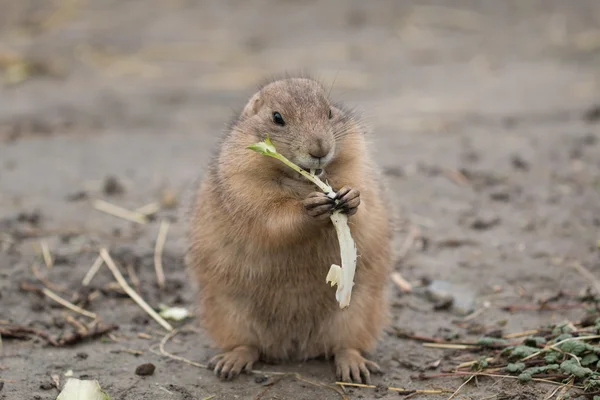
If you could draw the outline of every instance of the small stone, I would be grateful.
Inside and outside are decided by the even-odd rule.
[[[83,191],[78,191],[66,195],[65,199],[70,202],[74,202],[81,201],[87,199],[88,195],[87,192]]]
[[[54,388],[55,387],[53,383],[49,382],[42,382],[44,383],[40,384],[40,389],[43,390],[50,390]]]
[[[495,191],[497,192],[492,192],[490,195],[490,199],[495,201],[508,202],[510,199],[510,195],[508,192],[504,191]]]
[[[529,170],[530,167],[529,162],[524,159],[519,155],[516,154],[512,156],[511,161],[514,168],[517,169],[525,171]]]
[[[142,376],[146,376],[153,375],[155,370],[155,365],[151,363],[146,363],[138,366],[135,371],[136,375]]]
[[[254,380],[256,384],[261,384],[265,383],[268,379],[268,377],[264,376],[257,376]]]
[[[118,181],[116,177],[112,176],[108,176],[105,180],[103,188],[103,190],[105,194],[110,196],[120,194],[124,192],[125,190],[122,184]]]
[[[80,352],[76,354],[76,357],[79,359],[84,360],[88,358],[88,354],[84,352]]]
[[[595,105],[584,112],[583,119],[587,122],[592,123],[600,121],[600,105]]]
[[[499,224],[500,222],[500,218],[494,215],[480,215],[474,219],[471,223],[471,228],[477,230],[487,230]]]
[[[466,315],[474,311],[476,304],[476,296],[473,290],[466,286],[454,284],[450,282],[439,280],[433,280],[428,286],[425,291],[426,297],[433,303],[436,310],[451,310],[458,315]]]

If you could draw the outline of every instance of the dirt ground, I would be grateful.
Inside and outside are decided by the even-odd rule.
[[[455,285],[456,295],[480,311],[466,321],[453,309],[439,309],[418,291],[407,295],[393,287],[393,321],[373,357],[386,371],[374,381],[381,386],[456,389],[463,381],[455,377],[423,381],[412,379],[422,371],[433,373],[479,356],[423,347],[420,342],[398,338],[395,327],[425,336],[475,338],[497,328],[509,333],[585,316],[585,309],[504,312],[506,305],[529,305],[562,291],[568,297],[585,289],[592,282],[571,267],[575,261],[600,277],[600,29],[600,2],[592,0],[552,1],[305,1],[171,1],[0,0],[0,320],[44,330],[55,336],[75,329],[63,318],[69,314],[88,324],[92,319],[71,313],[47,298],[20,289],[22,282],[38,285],[32,266],[66,299],[82,289],[81,280],[105,245],[130,281],[134,270],[141,296],[156,309],[161,303],[194,309],[194,289],[183,266],[184,222],[179,209],[194,182],[203,175],[210,155],[233,111],[239,109],[259,82],[274,72],[308,70],[333,87],[332,96],[362,109],[373,127],[373,142],[401,217],[394,249],[400,254],[414,241],[396,268],[412,283],[425,278]],[[40,339],[3,341],[0,358],[0,399],[56,399],[51,377],[72,370],[75,377],[96,378],[113,399],[224,399],[339,399],[335,391],[289,377],[265,387],[258,375],[222,384],[211,372],[151,352],[166,332],[129,299],[106,285],[114,280],[104,266],[90,285],[95,296],[85,308],[120,328],[114,334],[65,348],[53,348]],[[507,379],[481,378],[462,389],[456,399],[544,399],[555,387],[538,384],[523,385]],[[98,198],[131,210],[164,199],[175,194],[179,207],[162,209],[148,224],[132,223],[96,210],[92,203]],[[203,364],[216,352],[192,319],[196,333],[185,331],[169,342],[166,350]],[[304,378],[328,384],[335,382],[331,364],[318,360],[296,365],[256,365],[259,369],[300,373]],[[154,271],[154,248],[161,220],[171,221],[163,256],[168,285],[159,291]],[[381,389],[347,389],[349,399],[399,398],[397,393]],[[136,376],[135,368],[148,361],[157,367],[152,376]],[[44,240],[55,262],[48,270],[39,252]],[[449,398],[449,393],[414,398]],[[104,185],[112,175],[120,185]],[[438,369],[429,366],[441,358]]]

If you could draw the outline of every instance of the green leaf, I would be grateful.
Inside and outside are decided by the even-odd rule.
[[[590,346],[583,342],[578,340],[573,340],[571,341],[565,342],[561,344],[558,346],[562,351],[576,355],[580,355],[585,352],[589,350],[591,346]]]
[[[271,138],[267,135],[266,139],[264,141],[253,144],[247,147],[249,149],[264,155],[273,156],[277,154],[278,154],[276,148],[270,139]]]
[[[539,374],[542,373],[553,370],[558,370],[560,365],[556,364],[551,364],[549,365],[529,368],[521,373],[518,378],[523,382],[531,380],[533,375]]]
[[[562,353],[561,353],[554,351],[550,351],[544,356],[544,360],[548,363],[555,363],[563,359]]]
[[[597,363],[600,359],[597,355],[592,353],[585,356],[581,359],[581,362],[582,366],[588,366],[592,364]]]
[[[560,368],[565,373],[576,376],[578,378],[584,378],[593,374],[593,372],[591,369],[582,367],[578,364],[576,360],[570,359],[561,363]]]
[[[525,368],[526,367],[524,363],[519,363],[509,363],[505,368],[507,372],[511,373],[522,372]]]
[[[569,333],[573,332],[574,328],[569,324],[565,324],[567,323],[559,325],[558,325],[554,328],[552,333],[553,335],[557,335]]]
[[[565,334],[559,334],[555,339],[554,337],[553,343],[558,343],[566,339],[574,338],[572,337],[574,336],[568,333],[563,333]]]
[[[489,346],[506,345],[507,341],[503,339],[496,338],[490,337],[483,337],[479,339],[478,338],[477,345],[489,347]]]
[[[519,359],[524,358],[538,351],[538,349],[532,347],[520,345],[515,347],[513,351],[511,353],[510,357],[513,358]]]

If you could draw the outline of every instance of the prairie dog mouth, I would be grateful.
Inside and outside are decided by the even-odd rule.
[[[308,172],[318,177],[320,177],[323,175],[324,171],[323,169],[308,169],[301,166],[300,168],[307,172]]]

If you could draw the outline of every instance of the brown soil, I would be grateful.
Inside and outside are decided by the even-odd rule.
[[[567,302],[591,283],[570,266],[576,261],[600,277],[600,37],[600,1],[387,1],[370,2],[322,1],[188,1],[0,1],[0,202],[0,319],[47,332],[56,337],[73,329],[65,320],[66,310],[48,299],[20,289],[21,282],[38,283],[32,273],[32,264],[70,299],[97,256],[97,247],[107,245],[118,264],[136,271],[141,296],[155,308],[161,303],[194,309],[194,290],[183,266],[183,215],[176,209],[163,209],[153,221],[142,226],[95,211],[91,202],[98,198],[132,209],[161,199],[167,191],[180,199],[205,170],[212,149],[229,118],[264,77],[285,71],[308,70],[333,86],[333,96],[364,109],[373,126],[375,147],[403,220],[395,246],[399,252],[408,235],[418,229],[420,236],[397,269],[412,283],[425,277],[467,287],[481,307],[488,300],[489,308],[465,324],[452,310],[439,309],[422,296],[394,291],[393,326],[428,336],[473,338],[497,329],[509,333],[585,316],[585,309],[504,312],[502,306],[531,304],[564,291]],[[0,362],[0,399],[55,399],[57,394],[50,377],[72,370],[76,377],[96,378],[113,399],[213,399],[338,399],[338,393],[288,376],[266,390],[261,376],[244,376],[231,383],[221,383],[208,371],[154,354],[149,350],[166,333],[128,298],[105,287],[113,278],[103,267],[90,286],[99,293],[86,307],[108,324],[120,325],[112,334],[64,348],[54,348],[41,339],[19,340],[4,338]],[[424,348],[419,342],[398,338],[391,328],[372,357],[386,370],[376,384],[414,389],[440,387],[455,390],[463,381],[456,377],[421,382],[412,378],[441,358],[438,370],[455,366],[459,352]],[[507,379],[481,378],[462,389],[456,399],[542,399],[555,388],[538,384],[523,385]],[[200,330],[179,335],[167,346],[169,351],[203,364],[216,352]],[[330,364],[317,360],[297,365],[256,365],[260,369],[301,373],[304,378],[329,384],[335,381]],[[164,253],[167,288],[159,291],[154,273],[153,252],[160,219],[172,220]],[[352,389],[347,394],[350,399],[398,398],[398,394],[381,389]],[[39,254],[40,240],[46,241],[54,257],[54,267],[48,271]],[[136,368],[148,362],[156,366],[152,375],[136,376]]]

